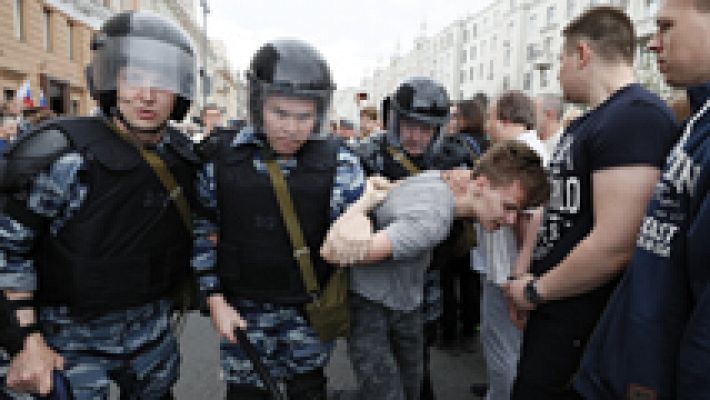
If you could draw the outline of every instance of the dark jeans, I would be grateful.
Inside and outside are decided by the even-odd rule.
[[[359,391],[359,398],[365,400],[418,400],[423,374],[423,315],[421,307],[409,312],[392,310],[378,303],[366,299],[356,294],[350,294],[351,328],[348,344],[350,358],[352,362]]]
[[[575,373],[578,369],[589,333],[560,316],[554,316],[544,312],[537,311],[532,313],[524,331],[522,349],[516,380],[513,387],[512,400],[582,400],[581,396],[575,392],[572,386],[572,381]]]
[[[444,341],[456,339],[459,320],[461,324],[461,335],[466,336],[474,336],[476,327],[480,322],[480,275],[471,269],[469,255],[453,259],[451,263],[441,270],[441,284],[443,295],[443,311],[440,322]],[[457,298],[456,287],[457,282],[459,298]]]

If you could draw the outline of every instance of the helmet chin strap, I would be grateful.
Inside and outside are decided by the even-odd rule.
[[[157,134],[164,129],[167,124],[167,120],[163,121],[161,124],[154,128],[141,128],[137,127],[128,121],[118,107],[112,107],[111,112],[112,116],[116,117],[130,132],[134,133],[154,135]]]

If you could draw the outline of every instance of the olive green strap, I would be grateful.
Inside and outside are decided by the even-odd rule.
[[[470,156],[472,162],[472,166],[477,166],[480,160],[480,157],[476,152],[473,147],[465,140],[462,140],[463,144],[465,148],[468,152]]]
[[[189,233],[192,232],[192,223],[188,204],[181,187],[176,181],[173,175],[171,174],[163,160],[155,153],[139,147],[139,151],[143,157],[156,174],[163,185],[168,191],[170,199],[173,201],[182,220]]]
[[[306,290],[312,295],[319,293],[319,288],[315,273],[314,268],[309,249],[305,241],[303,234],[288,188],[287,184],[282,172],[275,159],[271,157],[264,157],[264,161],[275,193],[277,198],[282,217],[289,235],[292,246],[294,250],[293,256],[298,262]]]
[[[420,170],[404,153],[390,146],[387,146],[387,150],[391,157],[396,161],[412,175],[419,174]]]
[[[174,203],[181,218],[188,232],[192,233],[192,221],[189,206],[184,194],[182,188],[171,173],[163,160],[154,152],[148,150],[134,142],[126,133],[109,124],[112,130],[115,132],[124,140],[135,147],[143,158],[155,173],[166,190],[168,191],[169,197]]]

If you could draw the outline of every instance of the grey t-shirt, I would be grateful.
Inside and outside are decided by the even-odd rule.
[[[446,183],[442,179],[439,171],[428,171],[407,179],[391,190],[384,202],[375,211],[374,230],[384,230],[392,243],[392,256],[384,261],[351,267],[351,291],[394,310],[409,311],[416,309],[422,302],[425,271],[430,264],[433,248],[448,236],[454,216],[455,204],[453,194]]]

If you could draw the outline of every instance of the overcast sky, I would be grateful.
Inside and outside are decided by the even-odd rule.
[[[492,3],[492,0],[252,0],[209,0],[210,13],[207,24],[208,36],[224,40],[227,47],[228,57],[236,69],[242,71],[246,69],[253,54],[264,42],[278,38],[297,38],[307,41],[319,49],[329,62],[338,87],[357,86],[364,74],[379,65],[383,65],[394,52],[398,44],[402,53],[410,49],[414,38],[421,30],[424,21],[428,35],[435,33],[451,22],[479,10]],[[198,21],[202,20],[202,10],[198,7]]]

